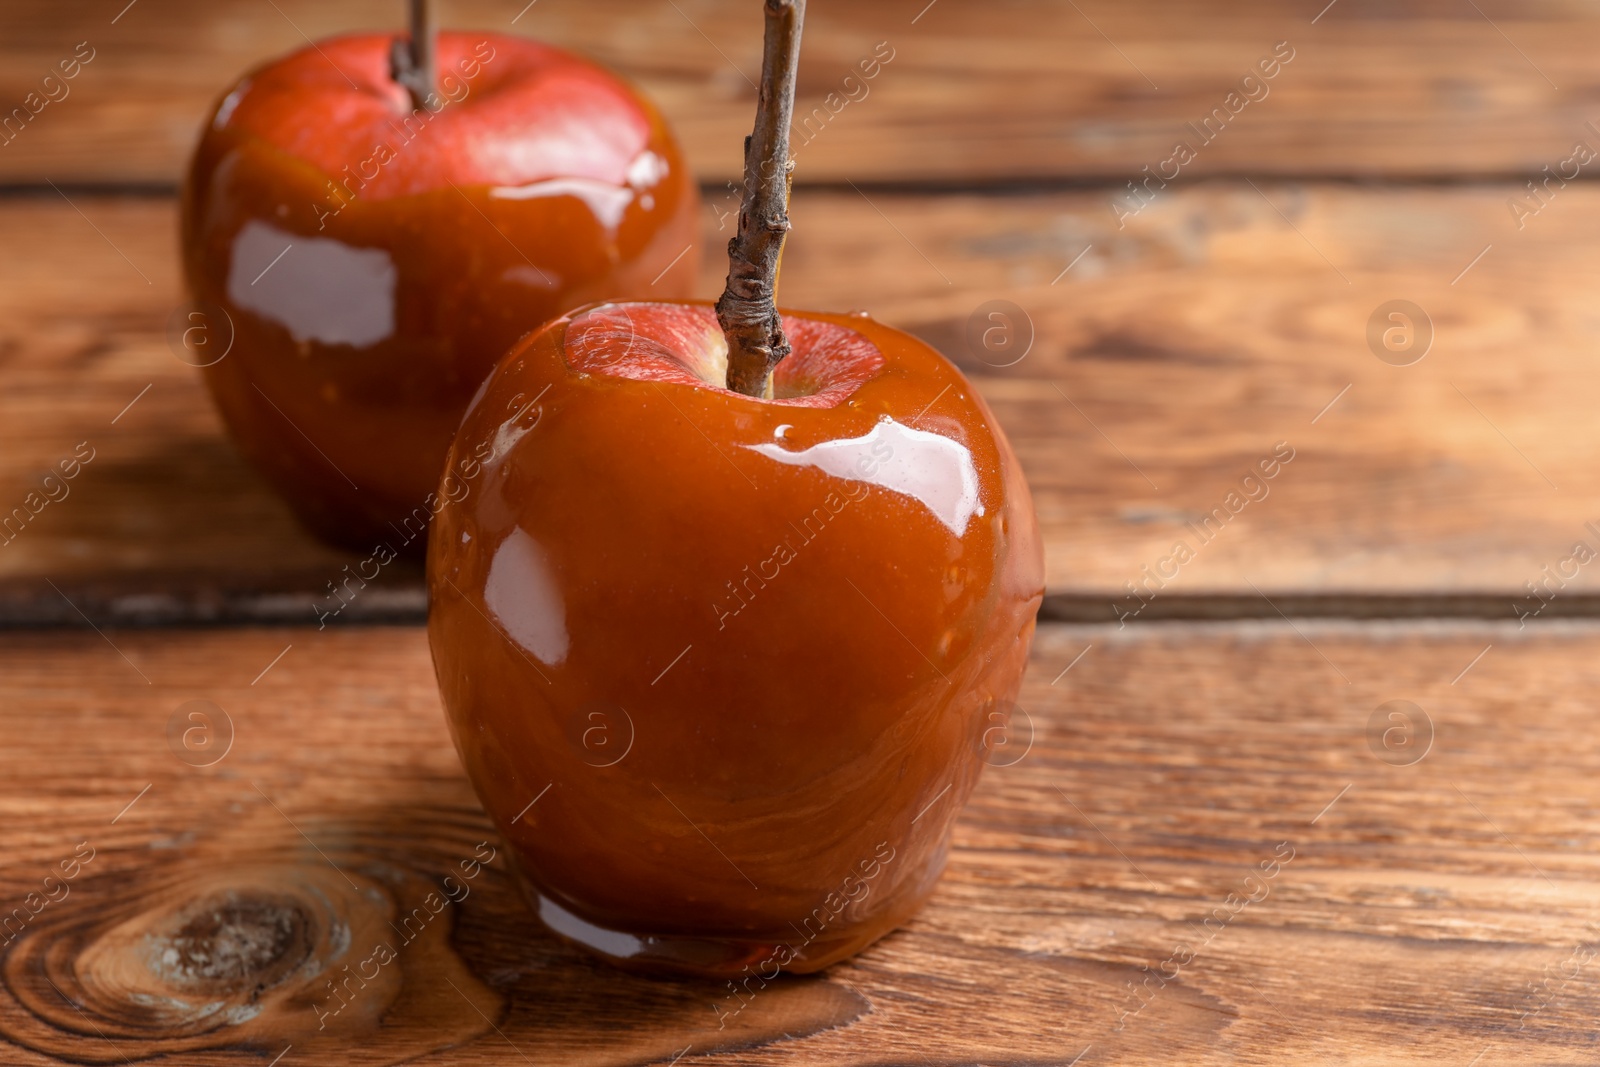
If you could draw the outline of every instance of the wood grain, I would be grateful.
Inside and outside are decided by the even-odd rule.
[[[1419,189],[1218,182],[1171,190],[1119,230],[1096,192],[979,197],[799,192],[782,288],[786,304],[840,310],[859,305],[930,340],[970,372],[1021,453],[1046,535],[1049,588],[1076,618],[1110,618],[1147,600],[1150,619],[1202,596],[1229,596],[1236,610],[1276,616],[1275,598],[1459,597],[1506,619],[1548,567],[1570,573],[1543,593],[1549,615],[1596,608],[1587,571],[1566,564],[1576,540],[1600,545],[1585,523],[1600,520],[1594,413],[1600,401],[1587,249],[1600,241],[1600,191],[1570,186],[1518,231],[1503,186]],[[168,348],[167,319],[178,306],[172,203],[162,198],[62,198],[54,194],[0,202],[0,235],[25,254],[0,261],[0,510],[22,505],[46,472],[86,441],[96,457],[0,551],[0,616],[45,622],[201,620],[307,620],[353,560],[307,539],[231,450],[194,372]],[[1407,368],[1382,363],[1366,345],[1368,317],[1393,298],[1415,300],[1430,315],[1436,334],[1427,357]],[[1034,343],[1020,363],[969,344],[967,328],[983,304],[1009,300],[1033,323]],[[418,618],[422,603],[416,570],[394,566],[339,618]],[[1283,441],[1296,457],[1234,516],[1229,495]],[[1170,581],[1150,584],[1143,571],[1160,569],[1180,539],[1196,554]],[[709,247],[725,239],[712,204],[705,213]],[[700,291],[719,291],[718,266],[708,263]],[[1228,522],[1212,519],[1204,545],[1195,530],[1220,508]]]
[[[1335,4],[1273,0],[1148,0],[1139,4],[874,0],[816,5],[808,20],[798,113],[815,117],[811,135],[796,140],[800,182],[958,182],[1093,176],[1120,184],[1163,161],[1279,41],[1288,41],[1295,59],[1191,163],[1191,176],[1239,173],[1290,175],[1532,175],[1564,158],[1585,129],[1600,82],[1591,56],[1600,37],[1600,13],[1570,0],[1407,0],[1343,0]],[[0,180],[12,182],[175,182],[208,106],[247,68],[324,35],[401,27],[403,5],[389,0],[225,2],[100,0],[64,6],[43,0],[12,0],[0,14],[0,101],[8,114],[82,40],[96,52],[61,102],[48,104],[15,142],[0,149]],[[672,3],[461,0],[443,6],[443,24],[528,34],[588,53],[643,85],[672,119],[699,174],[716,183],[737,178],[759,70],[760,17],[736,0],[682,0]],[[882,41],[894,58],[868,83],[845,82]]]
[[[0,974],[0,1027],[6,1063],[121,1062],[179,1050],[193,1064],[292,1061],[643,1064],[692,1055],[713,1063],[1069,1063],[1232,1062],[1585,1062],[1600,1001],[1590,970],[1600,934],[1591,715],[1585,695],[1600,684],[1600,628],[1471,624],[1422,627],[1301,623],[1160,627],[1044,626],[1011,729],[957,828],[950,867],[931,904],[906,928],[818,980],[774,983],[719,1033],[712,986],[628,977],[589,961],[542,932],[519,903],[498,853],[468,880],[461,862],[499,847],[451,752],[419,628],[26,633],[0,645],[0,700],[9,711],[0,808],[0,899],[12,914],[62,861],[92,848],[65,896],[13,921]],[[320,1032],[315,1009],[332,1007],[325,986],[450,874],[467,889],[396,959]],[[169,731],[193,700],[213,702],[209,750]],[[194,1018],[193,1005],[211,995],[245,1011]],[[337,916],[352,932],[342,950],[325,936]],[[1379,710],[1395,699],[1414,703],[1405,721]],[[142,933],[172,953],[140,950]]]

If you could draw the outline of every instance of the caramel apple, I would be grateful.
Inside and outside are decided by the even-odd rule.
[[[674,137],[655,107],[619,78],[582,58],[526,39],[472,32],[434,34],[421,24],[410,39],[371,33],[322,41],[252,71],[223,96],[204,128],[185,186],[181,221],[185,268],[194,305],[222,356],[203,375],[237,446],[311,529],[330,541],[370,550],[378,540],[397,550],[420,552],[448,446],[468,402],[497,360],[524,333],[572,307],[602,299],[686,296],[698,269],[698,196]]]
[[[907,919],[929,895],[945,863],[952,825],[983,766],[984,734],[1017,696],[1043,592],[1042,542],[1019,465],[987,406],[954,366],[922,341],[863,315],[776,310],[771,298],[787,218],[786,138],[801,2],[771,0],[760,119],[747,151],[746,198],[725,295],[719,303],[606,302],[564,315],[514,347],[467,412],[451,453],[428,557],[430,644],[453,737],[472,782],[502,835],[539,918],[553,931],[623,965],[725,976],[733,983],[718,1014],[733,1013],[779,971],[810,972],[857,952]]]

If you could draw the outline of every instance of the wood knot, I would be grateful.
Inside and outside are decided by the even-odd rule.
[[[181,925],[170,933],[151,933],[148,966],[151,973],[198,994],[229,996],[245,989],[263,990],[274,986],[313,954],[315,922],[292,898],[267,896],[251,891],[230,890],[195,905],[189,915],[177,917]]]
[[[365,821],[302,822],[315,848],[278,826],[279,813],[267,808],[256,825],[224,824],[229,836],[205,837],[179,857],[152,864],[150,848],[107,849],[71,883],[71,895],[31,913],[8,943],[0,932],[0,1045],[0,1061],[122,1065],[146,1062],[248,1067],[325,1063],[385,1067],[452,1050],[451,1063],[486,1059],[624,1067],[719,1051],[734,1053],[848,1025],[871,1009],[862,995],[827,980],[749,977],[741,983],[664,979],[614,970],[543,932],[524,902],[482,816],[392,805]]]
[[[0,1035],[26,1048],[78,1062],[109,1064],[205,1051],[208,1063],[233,1053],[243,1062],[278,1053],[288,1044],[314,1049],[329,1062],[394,1063],[458,1043],[486,1030],[504,1004],[457,959],[449,943],[455,917],[433,878],[368,855],[346,853],[336,858],[272,849],[81,881],[73,888],[72,905],[43,911],[6,949],[0,988]],[[463,994],[440,998],[437,988],[447,977]],[[370,1047],[381,1030],[381,1050]]]

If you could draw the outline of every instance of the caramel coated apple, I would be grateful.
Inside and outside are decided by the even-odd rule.
[[[929,894],[944,865],[951,827],[982,768],[983,732],[1017,695],[1043,591],[1041,540],[1020,466],[986,405],[957,370],[923,342],[863,316],[784,312],[792,354],[777,366],[772,400],[725,389],[727,344],[707,304],[603,304],[564,316],[518,345],[497,368],[465,417],[450,458],[429,555],[430,642],[453,737],[478,794],[506,841],[540,917],[550,929],[618,962],[737,977],[813,971],[858,951],[906,920]]]
[[[225,357],[205,369],[205,380],[239,448],[289,502],[301,520],[326,539],[366,550],[381,540],[398,551],[421,550],[447,448],[470,397],[517,338],[566,310],[598,299],[685,296],[697,272],[699,198],[674,138],[655,108],[619,78],[576,56],[524,39],[479,33],[441,33],[437,39],[438,94],[419,109],[389,74],[390,35],[364,35],[324,41],[253,71],[224,95],[204,129],[185,187],[181,230],[187,281],[210,334],[232,339]]]

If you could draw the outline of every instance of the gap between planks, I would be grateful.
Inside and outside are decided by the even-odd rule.
[[[1020,197],[1066,193],[1125,192],[1127,178],[1092,175],[1060,175],[1045,177],[903,180],[862,180],[858,182],[796,179],[792,186],[797,192],[846,194],[862,192],[893,196],[975,196]],[[1369,191],[1466,188],[1522,185],[1536,172],[1516,170],[1414,175],[1402,174],[1385,175],[1317,170],[1260,170],[1220,170],[1169,183],[1179,187],[1261,181],[1276,184],[1318,184],[1354,187]],[[136,180],[128,181],[65,181],[56,183],[0,180],[0,200],[41,198],[58,199],[61,191],[71,196],[176,199],[181,193],[180,182]],[[700,195],[709,201],[727,194],[728,182],[699,181]],[[1600,171],[1567,179],[1568,185],[1600,184]]]
[[[1125,628],[1155,623],[1280,622],[1285,619],[1368,623],[1425,621],[1518,624],[1512,598],[1503,594],[1316,594],[1272,592],[1265,597],[1250,592],[1157,596]],[[172,584],[120,588],[106,583],[72,586],[69,596],[97,626],[141,628],[179,628],[241,626],[305,626],[315,623],[321,598],[304,586],[223,592],[208,584],[186,585],[177,577]],[[18,582],[0,590],[0,629],[82,628],[84,618],[47,585]],[[427,621],[426,595],[420,583],[396,583],[375,596],[355,600],[328,626],[419,625]],[[1118,621],[1114,604],[1126,599],[1110,594],[1047,594],[1038,616],[1041,623],[1110,625]],[[1600,594],[1574,594],[1549,600],[1531,625],[1544,626],[1553,621],[1600,621]]]

